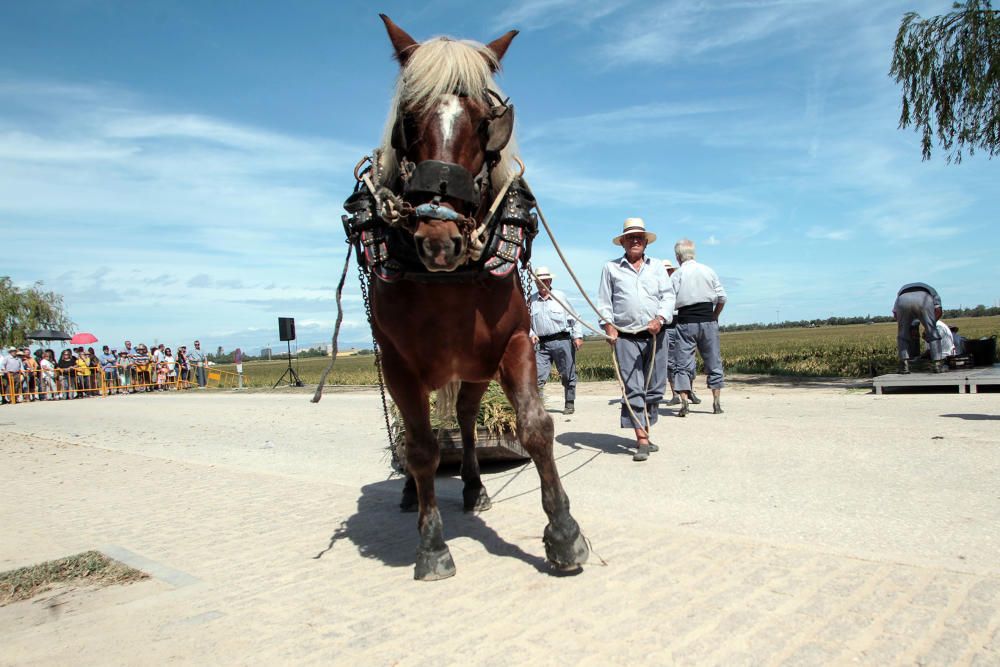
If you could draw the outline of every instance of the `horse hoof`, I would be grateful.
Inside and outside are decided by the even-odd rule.
[[[546,526],[543,538],[547,560],[557,569],[564,572],[579,570],[588,561],[590,550],[578,526],[574,520],[570,519],[572,527],[568,534],[553,527],[551,523]]]
[[[449,550],[445,548],[438,551],[422,551],[418,549],[416,563],[414,571],[414,579],[421,581],[436,581],[454,576],[456,572],[455,565]]]
[[[479,486],[478,491],[474,489],[467,493],[463,491],[464,506],[463,508],[465,512],[479,513],[491,509],[492,503],[488,494],[485,488]]]

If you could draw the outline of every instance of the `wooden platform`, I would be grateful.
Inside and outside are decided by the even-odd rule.
[[[913,372],[909,374],[892,373],[878,376],[873,379],[873,384],[876,394],[882,394],[884,388],[929,387],[956,387],[959,393],[977,393],[980,386],[991,385],[1000,385],[1000,365],[996,364],[991,367],[978,367],[950,370],[937,374],[930,372]]]

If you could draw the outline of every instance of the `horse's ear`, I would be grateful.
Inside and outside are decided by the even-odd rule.
[[[407,33],[393,22],[389,17],[384,14],[379,14],[385,25],[389,37],[395,51],[395,56],[402,67],[405,63],[419,44]]]
[[[485,46],[494,54],[497,64],[491,63],[491,67],[496,71],[499,67],[500,62],[504,56],[512,40],[518,35],[519,31],[513,29]]]

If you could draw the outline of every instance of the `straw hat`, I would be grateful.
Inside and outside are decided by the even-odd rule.
[[[535,271],[536,278],[539,280],[547,279],[551,280],[554,276],[550,271],[548,267],[542,266]]]
[[[648,244],[653,243],[657,238],[656,234],[646,230],[645,224],[643,218],[634,217],[628,218],[624,221],[622,234],[613,238],[612,243],[618,245],[622,245],[622,240],[625,235],[640,232],[645,234]]]

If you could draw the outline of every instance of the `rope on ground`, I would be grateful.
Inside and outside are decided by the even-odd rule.
[[[342,294],[350,261],[353,248],[349,242],[343,270],[337,287],[336,294],[337,317],[331,343],[332,351],[332,355],[328,365],[321,375],[315,392],[311,400],[312,404],[320,401],[327,376],[332,370],[336,362],[338,350],[338,337],[343,318],[342,299]]]

